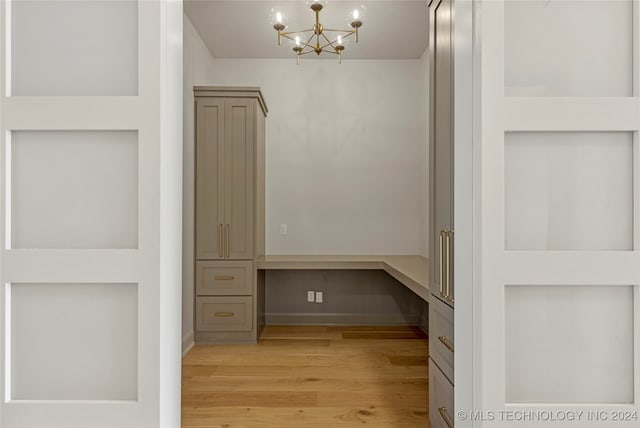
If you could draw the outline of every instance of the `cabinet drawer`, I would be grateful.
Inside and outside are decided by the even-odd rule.
[[[434,363],[432,359],[429,359],[429,411],[431,426],[433,428],[448,428],[453,425],[455,413],[454,410],[454,387],[444,375],[438,366]]]
[[[253,285],[253,262],[249,261],[201,261],[196,263],[196,295],[252,295]]]
[[[429,313],[430,311],[429,328],[429,342],[430,355],[442,370],[449,380],[454,380],[454,311],[452,308],[436,298],[432,298],[430,301]]]
[[[223,332],[232,331],[237,332],[253,330],[253,302],[252,297],[248,296],[233,297],[200,297],[196,298],[196,330],[202,332]]]

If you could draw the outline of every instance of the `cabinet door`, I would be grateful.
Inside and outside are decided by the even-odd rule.
[[[253,259],[253,201],[254,179],[255,101],[244,99],[227,99],[225,103],[225,159],[224,208],[225,230],[225,254],[228,259]]]
[[[208,99],[197,99],[196,104],[196,229],[196,256],[198,260],[220,259],[224,258],[224,231],[224,211],[223,207],[224,195],[224,132],[225,128],[224,121],[225,117],[224,102],[219,99],[212,98]]]
[[[440,289],[440,267],[441,259],[439,239],[441,230],[451,230],[453,226],[453,95],[453,52],[451,32],[451,0],[443,0],[436,4],[434,15],[434,57],[433,78],[434,114],[432,150],[433,159],[431,164],[433,169],[432,178],[434,182],[432,186],[432,212],[434,224],[432,232],[432,246],[431,251],[433,263],[434,293],[438,293]],[[450,274],[454,271],[451,265]]]

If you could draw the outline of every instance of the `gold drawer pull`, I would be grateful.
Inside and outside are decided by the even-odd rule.
[[[233,317],[235,314],[232,312],[216,312],[214,315],[217,317]]]
[[[452,343],[445,337],[447,336],[438,336],[438,340],[450,351],[453,353],[454,351],[454,347]]]
[[[446,408],[447,407],[439,407],[438,410],[442,418],[445,422],[448,428],[453,428],[453,423],[447,413]]]
[[[225,275],[214,276],[214,280],[219,281],[230,281],[235,279],[235,276]]]

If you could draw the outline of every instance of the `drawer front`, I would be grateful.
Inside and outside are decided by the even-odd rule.
[[[454,310],[449,306],[445,304],[437,298],[430,299],[429,330],[429,342],[430,355],[442,370],[448,379],[453,381],[454,377]]]
[[[429,411],[431,426],[433,428],[450,428],[454,423],[455,412],[454,409],[454,387],[445,376],[438,366],[434,363],[432,359],[429,359]]]
[[[196,295],[252,295],[253,287],[253,262],[249,261],[202,261],[196,263]]]
[[[200,297],[196,298],[196,329],[200,332],[234,332],[251,331],[253,328],[253,298],[249,296],[234,297]]]

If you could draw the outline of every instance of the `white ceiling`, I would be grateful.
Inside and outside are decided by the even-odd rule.
[[[212,54],[215,58],[290,58],[294,55],[285,39],[280,47],[277,43],[277,35],[270,22],[271,9],[280,11],[288,17],[289,31],[310,28],[314,22],[314,15],[303,0],[292,1],[270,0],[255,1],[239,0],[184,0],[184,10]],[[343,54],[344,59],[419,59],[427,47],[428,19],[427,0],[366,0],[362,1],[334,0],[329,2],[321,13],[321,21],[325,28],[348,29],[347,15],[350,10],[361,4],[366,7],[366,20],[361,30],[358,44],[352,41]],[[320,58],[336,59],[333,55],[321,55]]]

